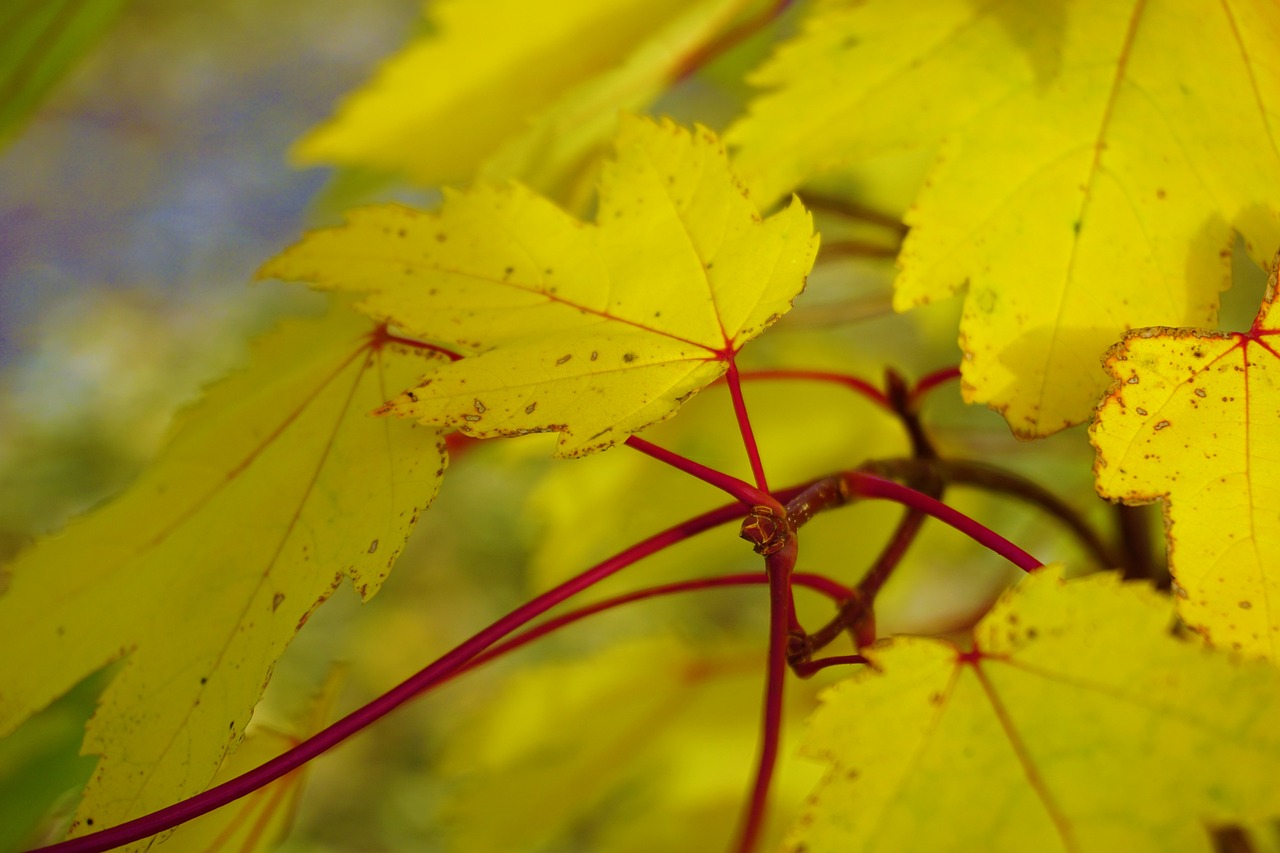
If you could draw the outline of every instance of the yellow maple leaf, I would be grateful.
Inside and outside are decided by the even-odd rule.
[[[400,172],[430,186],[468,181],[480,174],[490,179],[518,178],[545,193],[560,197],[566,181],[608,140],[619,110],[643,110],[682,70],[682,64],[751,3],[745,0],[618,0],[605,4],[588,0],[565,0],[552,4],[531,4],[517,0],[446,0],[429,4],[436,32],[417,41],[387,63],[373,82],[347,98],[336,116],[298,142],[293,154],[300,163],[336,163],[371,166]]]
[[[939,148],[939,156],[906,220],[912,228],[901,253],[894,305],[900,310],[948,296],[969,285],[960,329],[966,397],[999,410],[1019,436],[1043,435],[1085,420],[1107,381],[1097,362],[1109,345],[1129,328],[1154,325],[1208,325],[1216,317],[1218,294],[1228,283],[1232,229],[1242,233],[1256,256],[1280,243],[1280,212],[1273,189],[1280,184],[1280,66],[1271,59],[1280,35],[1280,6],[1271,1],[1071,0],[1067,2],[975,4],[966,0],[940,0],[907,8],[891,0],[864,3],[826,2],[803,36],[760,75],[762,83],[783,88],[763,99],[728,138],[740,147],[741,173],[768,198],[790,189],[813,167],[872,158],[899,150]]]
[[[0,736],[8,732],[77,682],[112,661],[122,661],[87,728],[83,751],[101,756],[77,813],[73,835],[138,817],[205,788],[228,750],[237,742],[278,657],[314,609],[348,576],[366,599],[380,587],[419,513],[433,499],[444,467],[444,448],[437,434],[368,418],[367,411],[422,370],[427,358],[380,341],[367,320],[340,306],[324,319],[289,321],[256,344],[252,367],[211,387],[202,401],[183,414],[166,449],[142,477],[120,496],[27,551],[2,570],[8,588],[0,598]]]
[[[1107,365],[1116,383],[1101,403],[1090,432],[1097,453],[1096,486],[1102,497],[1136,505],[1164,499],[1170,567],[1179,591],[1178,610],[1183,619],[1215,644],[1280,661],[1280,569],[1275,556],[1280,550],[1280,502],[1274,486],[1280,476],[1280,460],[1273,449],[1280,444],[1280,367],[1275,335],[1280,331],[1280,310],[1276,309],[1277,273],[1272,271],[1264,301],[1252,329],[1244,333],[1218,333],[1192,329],[1153,328],[1133,331],[1108,354]]]
[[[902,637],[865,651],[877,664],[829,691],[811,722],[805,750],[832,766],[791,836],[792,849],[862,851],[1210,851],[1208,826],[1280,814],[1280,788],[1274,785],[1280,742],[1274,723],[1280,713],[1280,674],[1264,663],[1242,663],[1171,636],[1169,600],[1144,584],[1120,582],[1112,572],[1064,582],[1059,568],[1031,574],[1001,600],[974,630],[978,659],[945,641]]]
[[[440,213],[423,213],[392,205],[353,210],[345,227],[314,232],[262,268],[261,275],[310,281],[319,287],[365,293],[357,308],[410,334],[472,353],[468,358],[434,367],[418,385],[390,402],[384,410],[483,438],[559,431],[558,456],[575,456],[606,447],[675,412],[682,401],[723,374],[736,351],[787,312],[802,288],[818,247],[810,216],[797,202],[764,221],[737,184],[718,139],[704,128],[691,133],[671,123],[624,117],[616,139],[617,159],[604,166],[596,225],[585,225],[520,185],[479,186],[465,193],[448,193]]]

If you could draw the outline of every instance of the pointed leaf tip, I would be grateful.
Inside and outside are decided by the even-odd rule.
[[[428,214],[390,206],[353,211],[345,226],[313,233],[265,267],[268,274],[364,294],[359,308],[374,318],[469,354],[453,364],[435,366],[417,386],[391,401],[388,411],[483,438],[549,431],[561,433],[558,455],[573,456],[608,447],[648,425],[672,415],[683,401],[722,374],[731,355],[786,313],[802,289],[818,247],[810,216],[796,203],[765,220],[740,188],[718,138],[704,127],[691,131],[671,122],[623,116],[615,139],[616,157],[603,167],[597,223],[585,225],[518,184],[484,185],[447,196],[440,212]]]

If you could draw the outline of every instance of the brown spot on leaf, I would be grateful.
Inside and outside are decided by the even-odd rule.
[[[536,401],[526,406],[524,410],[526,414],[532,414],[535,410],[537,405]]]
[[[273,612],[276,611],[285,598],[284,593],[278,592],[273,595],[272,608]]]
[[[374,538],[368,548],[367,553],[371,554],[376,552],[379,544],[379,540]]]
[[[1166,428],[1170,426],[1170,422],[1167,420],[1162,420],[1154,425],[1154,430],[1159,431]]]
[[[1252,602],[1246,600],[1238,602],[1239,609],[1248,610],[1252,608]]]
[[[628,352],[623,355],[623,361],[627,363],[634,361],[637,357],[635,353]]]
[[[572,358],[572,354],[567,354],[556,360],[555,365],[560,366],[566,363]]]

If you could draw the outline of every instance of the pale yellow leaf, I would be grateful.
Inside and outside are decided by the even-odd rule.
[[[205,789],[228,749],[238,741],[278,657],[312,611],[348,577],[366,599],[381,585],[420,511],[433,499],[444,465],[443,446],[436,432],[370,418],[367,411],[425,368],[423,353],[387,344],[370,323],[341,306],[324,319],[288,321],[254,347],[252,367],[211,387],[203,400],[182,415],[167,448],[152,467],[122,495],[28,550],[3,570],[9,587],[0,600],[0,732],[5,734],[87,675],[113,661],[122,661],[87,729],[84,750],[101,757],[81,803],[73,835],[133,818]]]
[[[552,4],[531,4],[514,0],[438,0],[427,7],[436,28],[387,62],[373,82],[349,96],[335,117],[298,142],[293,155],[302,163],[339,163],[395,170],[429,186],[467,182],[479,174],[491,179],[518,178],[542,192],[558,198],[583,165],[602,152],[620,110],[641,110],[678,76],[684,62],[750,4],[750,0],[616,0],[604,4],[587,0],[560,0]]]

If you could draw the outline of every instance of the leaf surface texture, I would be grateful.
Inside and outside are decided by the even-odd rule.
[[[1178,588],[1178,610],[1183,619],[1217,645],[1280,661],[1280,575],[1274,557],[1280,547],[1280,502],[1274,486],[1280,472],[1280,349],[1277,345],[1280,318],[1275,309],[1277,282],[1273,271],[1260,313],[1248,333],[1215,333],[1192,329],[1157,328],[1136,330],[1112,350],[1106,363],[1116,383],[1099,407],[1090,435],[1097,451],[1096,484],[1102,496],[1134,505],[1165,499],[1170,567]]]
[[[736,350],[782,316],[802,289],[818,247],[809,214],[797,203],[763,221],[734,178],[720,143],[711,132],[625,116],[617,138],[617,158],[604,166],[597,224],[584,224],[518,184],[481,185],[465,193],[449,193],[440,213],[422,213],[393,205],[354,210],[344,227],[314,232],[263,268],[261,275],[310,281],[319,287],[366,294],[357,308],[412,335],[469,353],[469,357],[439,366],[383,410],[484,438],[539,432],[560,432],[559,456],[573,456],[604,448],[673,413],[682,401],[723,374]]]
[[[1162,0],[975,3],[947,0],[912,5],[876,0],[864,4],[824,3],[804,32],[759,73],[758,83],[773,88],[730,133],[742,174],[766,200],[790,190],[814,172],[841,164],[854,171],[884,155],[936,150],[934,165],[904,220],[912,227],[899,259],[895,304],[899,311],[967,289],[960,330],[966,397],[1000,411],[1020,436],[1044,435],[1085,420],[1107,380],[1097,361],[1126,329],[1152,325],[1212,325],[1227,277],[1232,230],[1240,232],[1258,260],[1280,243],[1280,211],[1273,189],[1280,184],[1280,65],[1272,60],[1280,35],[1280,7],[1268,0]]]
[[[371,323],[342,307],[324,319],[289,321],[257,343],[250,368],[211,387],[203,400],[184,414],[162,456],[122,495],[21,555],[6,570],[9,589],[0,599],[0,621],[9,653],[0,657],[0,734],[8,732],[85,676],[115,660],[121,663],[87,729],[83,750],[101,756],[80,806],[73,834],[145,814],[205,788],[228,750],[237,744],[276,660],[310,614],[347,576],[366,599],[378,589],[421,510],[433,499],[444,467],[444,448],[435,433],[367,417],[368,411],[423,369],[424,357],[377,344]]]
[[[1168,600],[1144,584],[1119,582],[1111,572],[1064,582],[1059,570],[1047,569],[1030,576],[1007,594],[973,631],[982,658],[972,663],[952,643],[924,638],[898,638],[867,651],[877,664],[831,690],[811,723],[805,749],[831,768],[791,837],[793,850],[1212,851],[1208,826],[1272,816],[1280,810],[1280,793],[1271,782],[1280,752],[1274,721],[1280,711],[1280,678],[1268,665],[1241,662],[1173,637]]]

